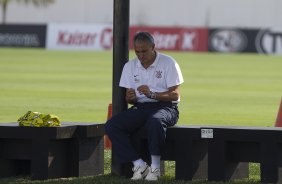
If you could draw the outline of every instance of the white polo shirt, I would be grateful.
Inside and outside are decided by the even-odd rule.
[[[138,58],[133,59],[127,62],[124,66],[121,77],[119,85],[121,87],[127,88],[131,88],[135,89],[137,97],[137,102],[155,102],[158,100],[148,98],[143,94],[139,94],[137,88],[142,85],[147,85],[152,92],[163,92],[168,91],[168,88],[174,86],[178,85],[184,82],[182,74],[179,66],[177,62],[171,57],[167,55],[156,52],[157,56],[153,64],[146,69],[142,65]],[[181,101],[178,98],[177,102]]]

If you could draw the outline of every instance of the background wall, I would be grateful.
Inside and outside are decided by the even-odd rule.
[[[141,0],[130,0],[130,25],[167,26],[218,27],[234,27],[253,28],[282,27],[282,22],[280,19],[282,15],[281,9],[282,5],[282,0]],[[53,22],[76,23],[113,23],[113,4],[114,0],[56,0],[55,3],[46,8],[37,8],[31,5],[25,5],[21,3],[13,2],[9,4],[7,15],[7,23],[48,23]],[[2,10],[0,10],[0,18],[2,15]]]

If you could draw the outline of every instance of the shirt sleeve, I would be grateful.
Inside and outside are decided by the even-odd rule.
[[[172,63],[171,62],[171,67],[169,67],[166,80],[167,82],[167,86],[168,88],[174,86],[182,84],[184,81],[181,70],[178,64],[174,59]]]
[[[130,66],[128,62],[124,65],[122,72],[119,84],[120,87],[128,88],[132,88],[132,82],[130,81],[132,77],[130,76],[132,76],[131,73],[132,71],[130,70]]]

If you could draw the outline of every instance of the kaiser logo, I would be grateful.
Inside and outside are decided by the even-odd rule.
[[[179,40],[179,36],[178,34],[174,34],[154,32],[153,37],[154,37],[157,49],[164,49],[171,50],[175,49],[177,45],[177,41]]]
[[[90,45],[94,44],[95,40],[97,36],[97,34],[96,33],[84,32],[74,31],[76,32],[64,31],[59,31],[58,34],[57,43],[63,45]]]
[[[195,32],[185,32],[183,35],[182,50],[194,50],[192,49],[196,48],[197,44],[196,41],[197,43],[197,33]]]
[[[270,54],[282,54],[282,29],[278,30],[279,29],[267,29],[259,32],[256,37],[255,44],[256,48],[259,53]]]
[[[219,30],[214,32],[213,32],[210,38],[209,42],[211,50],[215,51],[224,52],[239,52],[245,49],[247,45],[247,38],[244,33],[238,30]]]

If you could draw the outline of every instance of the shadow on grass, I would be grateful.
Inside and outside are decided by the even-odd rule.
[[[0,179],[0,183],[3,184],[109,184],[107,183],[116,184],[124,184],[128,183],[141,184],[145,183],[164,184],[227,184],[225,183],[232,184],[260,184],[259,180],[253,179],[240,180],[236,181],[220,182],[213,182],[200,180],[192,181],[188,181],[174,180],[174,177],[170,177],[166,176],[161,177],[159,181],[155,182],[150,182],[142,180],[140,181],[130,181],[130,179],[111,175],[112,174],[106,174],[104,175],[95,176],[87,177],[76,177],[70,178],[52,179],[41,181],[37,180],[31,181],[30,178],[18,177]]]
[[[8,178],[4,178],[0,179],[0,184],[109,184],[107,183],[116,184],[141,184],[146,183],[159,184],[260,184],[260,177],[259,164],[251,163],[250,166],[250,178],[241,180],[221,182],[214,182],[202,180],[184,181],[179,180],[175,180],[174,175],[175,163],[170,161],[165,162],[166,168],[165,175],[161,177],[159,181],[155,182],[150,182],[142,180],[140,181],[130,181],[130,179],[112,175],[110,174],[111,156],[111,150],[105,150],[105,160],[104,175],[93,176],[85,177],[80,177],[62,178],[58,179],[40,180],[30,180],[30,178],[25,176],[21,176]]]

